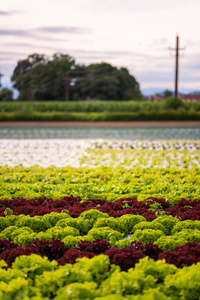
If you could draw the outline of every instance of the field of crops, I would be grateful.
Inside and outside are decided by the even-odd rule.
[[[198,300],[200,295],[200,154],[200,140],[164,140],[80,139],[17,139],[9,138],[1,140],[0,151],[0,300],[20,299],[25,300],[59,299],[129,300],[168,300],[173,299]]]
[[[68,101],[70,102],[62,101],[12,101],[12,103],[8,101],[0,101],[0,121],[77,121],[98,121],[102,122],[109,121],[161,121],[165,120],[168,121],[178,121],[176,120],[189,121],[200,121],[200,104],[197,102],[185,102],[179,103],[180,105],[173,104],[167,105],[165,101],[156,102],[144,101]]]

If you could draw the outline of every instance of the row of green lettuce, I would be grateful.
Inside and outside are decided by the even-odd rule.
[[[97,256],[91,259],[85,258],[79,259],[74,265],[68,264],[59,267],[55,260],[50,262],[47,258],[33,254],[29,256],[23,256],[17,257],[11,269],[6,269],[6,263],[2,260],[0,263],[0,275],[1,279],[0,286],[0,300],[11,300],[15,299],[26,300],[46,300],[50,299],[61,300],[95,299],[93,300],[123,300],[127,299],[132,300],[167,300],[174,299],[195,300],[199,299],[200,291],[199,279],[200,275],[200,263],[181,269],[176,268],[174,265],[167,264],[161,260],[156,262],[148,257],[141,259],[134,269],[130,269],[126,272],[120,271],[119,267],[115,265],[110,265],[109,257],[104,255]]]
[[[27,199],[34,199],[40,197],[52,198],[53,200],[60,199],[68,195],[80,196],[82,200],[95,199],[102,199],[110,201],[115,201],[120,198],[137,197],[137,199],[142,201],[150,197],[165,198],[171,205],[176,203],[182,198],[193,200],[200,198],[200,168],[196,167],[189,169],[167,168],[128,168],[118,167],[116,168],[103,166],[95,168],[78,168],[66,167],[62,168],[54,167],[45,168],[34,166],[27,168],[20,166],[12,167],[0,166],[0,199],[10,199],[19,197],[23,197]]]
[[[200,167],[199,150],[187,150],[189,149],[179,150],[175,149],[171,150],[137,149],[132,150],[130,149],[90,149],[86,150],[83,156],[80,160],[80,166],[84,166],[97,167],[102,165],[113,166],[115,167],[120,166],[127,168],[133,167],[136,168],[149,168],[147,167],[156,168],[161,168],[165,167],[168,168],[172,168],[189,169],[193,167]]]
[[[165,215],[159,217],[148,223],[143,216],[135,215],[124,215],[118,218],[109,217],[108,215],[97,210],[92,209],[82,213],[79,218],[73,218],[64,212],[47,214],[43,216],[37,216],[33,217],[22,215],[8,215],[5,217],[0,217],[0,239],[12,241],[23,247],[27,246],[29,242],[37,238],[46,241],[50,241],[54,238],[63,241],[67,247],[72,249],[82,240],[93,241],[96,239],[110,241],[112,246],[116,246],[120,248],[126,247],[133,241],[143,242],[144,244],[149,243],[153,243],[157,245],[163,250],[171,250],[176,246],[183,245],[188,242],[196,242],[200,243],[200,220],[193,221],[191,220],[181,221],[177,218]]]

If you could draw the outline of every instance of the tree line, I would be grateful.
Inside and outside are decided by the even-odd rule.
[[[50,58],[45,57],[45,55],[35,53],[28,56],[26,59],[18,61],[11,78],[14,87],[19,91],[18,100],[26,101],[31,100],[93,100],[137,100],[142,99],[142,94],[140,90],[139,84],[125,67],[118,68],[108,63],[103,62],[91,64],[87,66],[76,63],[74,58],[67,54],[56,53]]]

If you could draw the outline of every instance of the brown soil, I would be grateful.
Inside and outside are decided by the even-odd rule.
[[[148,122],[141,122],[143,121],[137,122],[36,122],[38,121],[32,122],[23,122],[19,121],[17,122],[0,122],[0,128],[7,127],[55,127],[59,128],[69,127],[67,128],[74,127],[78,128],[87,127],[109,127],[116,128],[123,127],[127,128],[152,127],[200,127],[200,121],[168,121],[158,122],[154,121]]]

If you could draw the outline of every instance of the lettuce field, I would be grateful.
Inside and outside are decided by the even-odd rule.
[[[93,139],[66,138],[24,138],[24,136],[13,137],[9,136],[2,137],[0,147],[0,300],[40,300],[44,299],[67,300],[89,299],[100,300],[179,300],[200,300],[200,154],[200,138],[196,135],[194,139],[157,139],[112,138],[104,138],[98,135]]]

